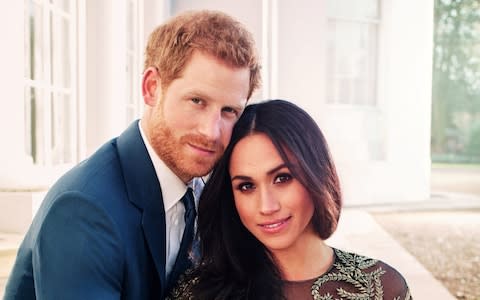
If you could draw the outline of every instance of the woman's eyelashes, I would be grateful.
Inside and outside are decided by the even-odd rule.
[[[249,182],[242,182],[238,184],[237,183],[236,189],[242,192],[246,192],[251,190],[255,188],[254,187],[253,183]]]
[[[293,179],[293,177],[290,173],[286,172],[281,172],[283,173],[276,174],[273,178],[272,183],[275,184],[281,184],[289,182]],[[243,192],[248,192],[253,190],[257,187],[256,186],[253,182],[249,181],[243,181],[235,185],[235,189],[240,191]]]
[[[275,176],[274,182],[275,184],[279,183],[283,183],[288,182],[293,179],[293,177],[290,173],[284,172]]]

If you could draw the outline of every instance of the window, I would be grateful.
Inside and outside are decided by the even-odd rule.
[[[375,106],[377,102],[377,59],[378,31],[380,19],[380,7],[379,0],[327,0],[328,25],[327,74],[327,103],[336,104],[344,104],[368,106]]]
[[[26,126],[25,139],[26,151],[37,165],[51,166],[74,163],[76,159],[77,124],[76,111],[77,106],[76,93],[76,58],[75,51],[77,47],[75,40],[76,24],[74,12],[74,0],[25,0],[25,98],[25,114]]]

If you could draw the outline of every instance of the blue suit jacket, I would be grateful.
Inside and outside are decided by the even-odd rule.
[[[34,220],[19,249],[17,258],[7,284],[4,299],[63,299],[163,299],[166,285],[165,270],[165,212],[159,184],[154,168],[140,134],[137,120],[117,138],[105,144],[93,155],[60,178],[47,194]]]

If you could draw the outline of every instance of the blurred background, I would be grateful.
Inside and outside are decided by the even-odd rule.
[[[480,0],[242,0],[36,0],[14,1],[0,0],[0,35],[2,39],[0,50],[0,138],[3,142],[0,153],[0,227],[7,253],[13,253],[50,185],[68,169],[88,156],[102,144],[118,134],[142,114],[143,102],[140,89],[144,47],[149,33],[159,24],[178,12],[201,8],[221,10],[239,19],[254,35],[262,62],[263,87],[253,95],[252,102],[273,98],[287,99],[305,108],[319,124],[327,138],[341,178],[346,207],[396,207],[395,211],[438,202],[439,198],[453,200],[444,206],[452,208],[461,201],[451,194],[479,195],[480,174]],[[479,273],[480,255],[474,251],[472,259],[476,261],[472,273]],[[0,269],[0,279],[5,280],[10,260],[3,262],[4,270]],[[461,299],[470,297],[465,291],[455,296]]]

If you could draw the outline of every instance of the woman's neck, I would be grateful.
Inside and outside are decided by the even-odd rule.
[[[273,253],[275,261],[279,268],[282,274],[282,279],[288,281],[301,281],[315,278],[325,273],[330,268],[333,263],[334,257],[332,248],[325,244],[321,238],[315,235],[315,236],[308,239],[299,245],[299,247],[293,248],[283,251],[274,251]]]

